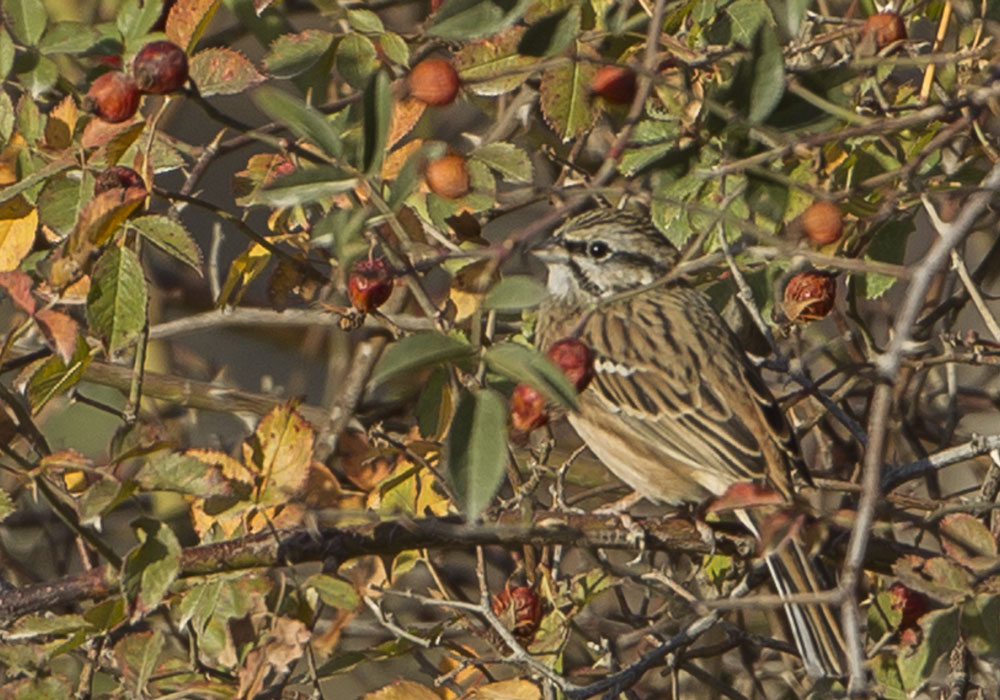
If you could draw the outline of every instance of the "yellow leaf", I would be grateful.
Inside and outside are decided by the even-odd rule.
[[[49,114],[45,129],[45,143],[49,148],[60,150],[68,148],[72,143],[72,139],[78,116],[78,110],[72,96],[67,95]]]
[[[30,206],[24,198],[20,195],[0,205],[0,272],[5,272],[17,268],[21,261],[31,250],[38,224],[38,217],[37,210]]]

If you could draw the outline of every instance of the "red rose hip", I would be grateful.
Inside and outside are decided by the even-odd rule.
[[[133,61],[133,73],[135,81],[141,91],[152,94],[166,94],[180,90],[188,79],[188,63],[186,54],[180,47],[169,41],[155,41],[146,44],[136,55]]]
[[[578,392],[583,391],[593,378],[594,374],[592,352],[588,346],[576,338],[565,338],[555,342],[549,349],[546,356],[561,368]]]
[[[112,71],[101,75],[92,83],[83,102],[84,109],[95,114],[105,121],[112,123],[124,122],[134,116],[138,108],[140,96],[139,90],[130,76],[118,71]]]
[[[802,227],[804,232],[815,245],[822,246],[835,242],[841,237],[843,230],[843,221],[841,211],[835,204],[825,201],[818,201],[808,207],[803,213],[801,219]]]
[[[432,192],[446,198],[459,198],[468,193],[470,188],[469,175],[465,157],[455,154],[448,154],[428,162],[424,172],[425,179]]]
[[[544,396],[536,389],[526,384],[517,384],[511,398],[510,409],[511,423],[514,430],[524,433],[530,432],[547,424],[549,419]]]
[[[449,104],[455,99],[459,91],[460,81],[458,74],[450,61],[440,58],[429,58],[422,61],[413,68],[407,78],[410,96],[429,105],[438,106]]]
[[[636,74],[631,69],[621,66],[608,65],[600,67],[591,82],[590,88],[592,93],[601,97],[609,103],[618,104],[630,104],[634,99],[637,87]]]
[[[790,321],[797,322],[804,322],[822,319],[833,309],[836,295],[836,281],[833,275],[819,271],[810,271],[794,275],[787,284],[784,291],[783,310]]]
[[[348,284],[348,294],[353,306],[360,311],[367,313],[381,306],[391,295],[393,287],[393,276],[386,262],[380,258],[375,258],[360,261],[354,264],[349,275]]]
[[[905,24],[901,16],[894,12],[888,11],[871,15],[866,20],[862,29],[862,37],[873,35],[876,47],[879,50],[896,41],[906,39],[907,35]]]

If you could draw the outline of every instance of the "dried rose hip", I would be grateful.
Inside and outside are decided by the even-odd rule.
[[[429,105],[438,106],[449,104],[456,98],[460,85],[460,79],[455,69],[449,60],[441,58],[427,58],[419,63],[412,69],[407,78],[410,96]]]
[[[493,612],[522,644],[530,644],[536,634],[542,618],[542,605],[537,593],[529,586],[517,586],[512,588],[506,588],[493,598],[492,605]]]
[[[141,176],[138,172],[131,168],[116,165],[108,168],[101,172],[96,178],[94,191],[95,195],[102,193],[115,188],[124,188],[141,187],[145,189],[145,184]]]
[[[836,281],[834,276],[828,273],[819,271],[810,271],[797,274],[790,279],[784,290],[783,310],[789,320],[795,322],[804,322],[822,319],[833,309],[836,293]]]
[[[892,607],[899,610],[902,616],[899,625],[901,629],[915,627],[919,618],[930,610],[930,601],[927,596],[906,586],[900,582],[895,582],[890,589]]]
[[[862,38],[873,35],[876,47],[879,50],[896,41],[906,39],[907,35],[905,24],[901,16],[895,12],[887,11],[872,15],[867,18],[862,29]]]
[[[583,391],[593,378],[594,373],[592,352],[588,346],[576,338],[565,338],[555,342],[549,349],[546,356],[560,367],[578,391]]]
[[[112,123],[124,122],[132,117],[138,109],[140,94],[135,82],[127,74],[117,71],[112,71],[101,75],[92,83],[83,101],[83,108],[88,111],[94,113],[103,120]]]
[[[373,258],[359,261],[352,266],[348,281],[348,294],[353,306],[360,311],[367,313],[381,306],[390,297],[393,287],[393,276],[386,262],[380,258]]]
[[[467,194],[470,188],[469,175],[465,158],[456,154],[448,154],[430,161],[426,165],[424,173],[425,179],[432,192],[446,198],[457,198]]]
[[[545,425],[549,419],[544,396],[536,389],[526,384],[517,384],[511,398],[510,411],[512,425],[515,431],[527,433]]]
[[[618,104],[630,104],[635,97],[637,86],[635,72],[628,68],[620,66],[607,65],[600,68],[591,81],[590,88],[592,93],[601,97],[609,103]]]
[[[136,55],[133,61],[133,74],[137,85],[141,91],[153,94],[166,94],[180,90],[188,78],[188,63],[186,54],[180,47],[169,41],[155,41],[146,44]]]
[[[808,207],[803,213],[801,219],[802,227],[804,232],[815,245],[822,246],[835,242],[841,237],[843,230],[843,221],[841,211],[835,204],[825,201],[818,201]]]

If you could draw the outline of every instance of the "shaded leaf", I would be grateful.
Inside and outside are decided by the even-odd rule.
[[[541,77],[540,98],[541,108],[546,122],[553,128],[563,141],[567,141],[578,136],[591,127],[600,111],[589,94],[589,87],[597,69],[595,63],[587,60],[574,59],[562,61],[556,66],[544,72]],[[596,57],[596,53],[585,45],[578,43],[577,47],[579,55]]]
[[[446,362],[458,361],[471,357],[475,351],[474,347],[464,340],[452,335],[446,335],[434,332],[424,332],[407,336],[390,345],[382,355],[375,367],[372,376],[372,383],[377,384],[396,374],[420,370]]]
[[[90,348],[81,336],[79,336],[75,353],[69,362],[65,362],[58,356],[48,357],[32,375],[28,383],[26,394],[33,413],[37,413],[50,399],[66,391],[77,383],[81,378],[84,370],[91,360]]]
[[[552,401],[566,408],[575,408],[578,403],[577,392],[565,373],[554,363],[535,349],[515,342],[503,342],[492,346],[485,352],[484,359],[491,370],[516,382],[523,382],[536,388]]]
[[[270,74],[279,78],[291,78],[304,72],[316,64],[331,47],[334,37],[332,33],[316,29],[310,29],[297,34],[286,34],[279,37],[272,43],[267,54],[263,60],[264,69]]]
[[[464,392],[459,401],[446,442],[446,456],[449,477],[468,521],[476,521],[493,498],[501,482],[507,460],[507,438],[505,401],[497,392],[486,388],[472,392]]]
[[[546,16],[529,26],[518,44],[518,52],[523,55],[535,57],[551,56],[561,52],[570,46],[579,34],[580,28],[580,9],[578,5],[573,4]]]
[[[450,40],[463,41],[492,35],[511,25],[521,17],[531,4],[531,0],[446,0],[434,15],[431,26],[427,30],[428,34]]]
[[[523,183],[531,182],[533,170],[530,158],[524,150],[512,144],[501,142],[495,142],[476,149],[469,157],[481,161],[500,174],[503,179],[510,182]]]
[[[750,99],[748,117],[751,122],[758,123],[763,122],[771,113],[780,101],[785,89],[784,69],[782,48],[773,27],[766,23],[761,26],[755,38],[751,63],[752,78],[750,88]]]
[[[305,139],[320,147],[323,152],[332,157],[339,157],[341,150],[340,136],[330,123],[325,115],[292,95],[270,86],[265,86],[257,89],[252,95],[253,102],[272,119],[288,127],[297,137]]]
[[[347,581],[333,576],[322,574],[316,574],[305,580],[304,585],[315,589],[324,603],[341,610],[355,610],[360,604],[360,597],[354,586]]]

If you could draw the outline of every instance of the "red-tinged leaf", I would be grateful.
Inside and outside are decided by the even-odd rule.
[[[740,482],[731,486],[709,506],[707,512],[720,512],[771,505],[781,505],[785,503],[781,494],[773,490],[751,482]]]
[[[19,270],[12,270],[5,272],[0,272],[0,287],[11,299],[15,306],[29,314],[34,314],[36,303],[31,293],[33,285],[31,278],[25,273]]]
[[[223,48],[210,48],[195,54],[190,60],[190,75],[202,96],[218,94],[236,94],[263,81],[265,78],[246,57],[235,51]]]
[[[36,315],[36,319],[48,343],[65,362],[69,362],[75,350],[79,331],[79,327],[76,321],[66,314],[50,309],[42,309]]]
[[[194,47],[221,3],[221,0],[178,0],[169,13],[166,23],[165,31],[169,39],[189,53]]]
[[[132,212],[144,201],[148,194],[141,186],[126,189],[116,188],[97,195],[87,204],[81,212],[69,244],[70,255],[86,251],[92,247],[104,244]]]
[[[591,127],[597,117],[599,110],[590,94],[590,84],[597,70],[597,64],[588,58],[597,58],[597,54],[584,45],[578,44],[577,56],[563,61],[542,75],[540,89],[540,105],[546,121],[557,133],[563,141],[568,141],[580,135]]]
[[[0,271],[9,271],[15,269],[32,248],[38,223],[38,216],[37,209],[31,206],[23,196],[18,196],[0,205]]]

